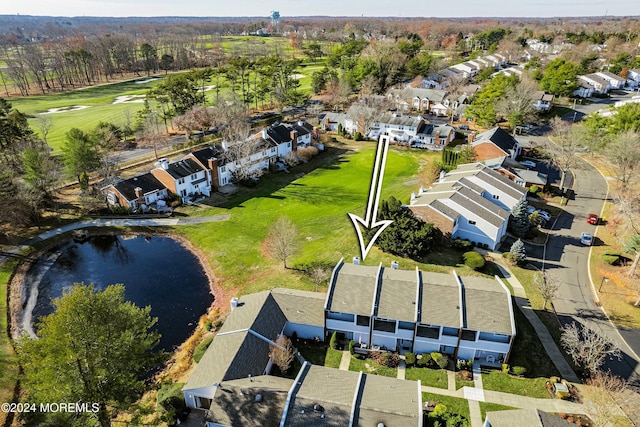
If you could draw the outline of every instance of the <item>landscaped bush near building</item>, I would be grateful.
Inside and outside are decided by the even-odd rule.
[[[159,390],[157,394],[157,406],[161,411],[165,412],[162,417],[163,421],[170,423],[174,422],[186,407],[182,391],[183,383],[169,383],[163,385]]]
[[[484,257],[480,254],[474,251],[470,251],[463,254],[464,263],[469,267],[475,270],[478,270],[485,266],[485,261]]]
[[[416,357],[414,353],[410,352],[409,352],[405,354],[405,362],[407,366],[413,366],[416,362]]]
[[[518,376],[523,376],[526,374],[527,370],[525,367],[521,366],[515,366],[511,369],[513,373],[514,374]]]
[[[355,341],[350,339],[348,348],[351,355],[353,355],[355,351],[354,349],[355,345]]]
[[[337,349],[338,342],[337,337],[337,331],[334,331],[330,338],[329,345],[331,349]]]
[[[310,147],[301,147],[297,149],[296,153],[297,157],[301,159],[302,161],[307,162],[311,160],[313,158],[318,155],[319,151],[316,147],[312,146],[308,146]]]
[[[430,364],[432,359],[430,354],[426,353],[423,353],[419,359],[417,359],[417,365],[421,367],[425,367],[429,365]]]
[[[467,251],[471,250],[473,247],[472,243],[467,240],[458,239],[454,239],[453,242],[453,248],[458,250]]]
[[[447,356],[442,354],[443,353],[436,352],[432,352],[430,355],[433,361],[439,368],[443,369],[447,367],[448,363],[449,360]]]
[[[200,363],[199,362],[203,356],[213,339],[213,337],[207,337],[196,347],[193,353],[193,358],[196,363]]]
[[[399,364],[400,359],[398,354],[384,351],[375,351],[370,354],[370,357],[374,360],[380,365],[391,368],[396,368]]]

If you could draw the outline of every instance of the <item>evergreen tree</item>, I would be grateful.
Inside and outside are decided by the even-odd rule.
[[[527,256],[525,247],[523,242],[519,239],[511,246],[509,254],[509,259],[512,263],[517,264],[521,264],[525,261]]]
[[[509,223],[509,227],[515,236],[520,237],[524,237],[531,225],[529,215],[527,211],[528,204],[526,200],[520,200],[514,207],[511,212]]]

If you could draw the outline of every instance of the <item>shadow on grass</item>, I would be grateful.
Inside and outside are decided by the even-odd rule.
[[[288,173],[279,173],[266,175],[255,188],[242,188],[236,193],[229,195],[224,195],[217,193],[201,202],[204,205],[229,209],[239,207],[248,200],[259,197],[272,198],[281,200],[290,197],[302,198],[306,201],[317,200],[318,196],[325,200],[338,199],[344,201],[345,197],[355,197],[355,194],[351,196],[343,193],[337,194],[322,187],[308,188],[304,190],[304,195],[299,192],[285,192],[285,196],[273,194],[290,185],[304,186],[304,184],[292,183],[297,179],[315,170],[322,169],[339,169],[339,164],[349,162],[341,156],[349,152],[347,148],[331,146],[326,146],[325,151],[309,162],[291,168]]]

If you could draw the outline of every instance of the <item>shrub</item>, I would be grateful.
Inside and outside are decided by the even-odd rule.
[[[308,147],[301,147],[297,149],[296,153],[297,155],[302,161],[307,162],[311,160],[313,158],[318,155],[319,151],[316,147],[310,146]]]
[[[396,368],[399,364],[400,359],[398,354],[384,351],[373,351],[370,356],[373,360],[380,365],[391,368]]]
[[[169,383],[162,385],[157,394],[157,406],[159,410],[166,413],[161,417],[168,422],[174,422],[186,407],[183,396],[182,389],[185,383]]]
[[[464,263],[469,267],[475,270],[478,270],[485,266],[485,261],[484,257],[480,254],[474,251],[470,251],[463,254]]]
[[[355,342],[354,340],[350,340],[349,343],[348,348],[351,355],[353,355],[355,352],[354,348],[355,346]]]
[[[417,365],[421,367],[424,367],[429,365],[432,359],[430,354],[426,353],[423,353],[419,359],[417,359]]]
[[[453,245],[454,249],[466,251],[472,249],[472,244],[468,241],[466,240],[456,239],[453,241]]]
[[[505,363],[504,362],[501,366],[503,374],[504,373],[508,373],[510,370],[510,365]]]
[[[533,184],[535,185],[531,185],[529,189],[529,192],[533,194],[537,194],[540,190],[538,186],[538,185]]]
[[[409,352],[405,354],[405,362],[407,366],[413,366],[416,362],[416,357],[414,353],[410,352]]]
[[[430,355],[433,361],[439,368],[443,369],[447,367],[448,363],[449,360],[447,356],[442,354],[443,353],[436,352],[432,352]]]
[[[443,404],[438,403],[434,408],[433,413],[432,411],[432,416],[437,417],[439,417],[445,415],[447,412],[447,407]]]
[[[200,361],[207,349],[213,339],[213,337],[207,337],[196,347],[193,353],[193,358],[196,363],[199,363]]]
[[[551,378],[550,376],[550,383],[553,384],[558,383],[560,382],[560,378],[556,376],[552,376]]]
[[[514,374],[518,376],[522,376],[526,374],[527,370],[525,367],[521,366],[515,366],[511,369],[513,373]]]
[[[358,131],[355,131],[353,135],[353,139],[356,141],[361,141],[363,138],[362,134]]]
[[[334,331],[330,338],[329,345],[331,349],[337,349],[337,331]]]
[[[211,320],[209,319],[207,319],[204,326],[206,331],[211,331],[213,324]]]
[[[614,265],[619,261],[620,255],[619,253],[610,252],[606,252],[602,254],[602,257],[603,261],[610,265]]]

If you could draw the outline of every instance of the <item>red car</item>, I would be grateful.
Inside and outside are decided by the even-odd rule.
[[[587,218],[587,222],[590,224],[597,225],[599,220],[599,219],[598,215],[592,213],[590,214],[589,214]]]

